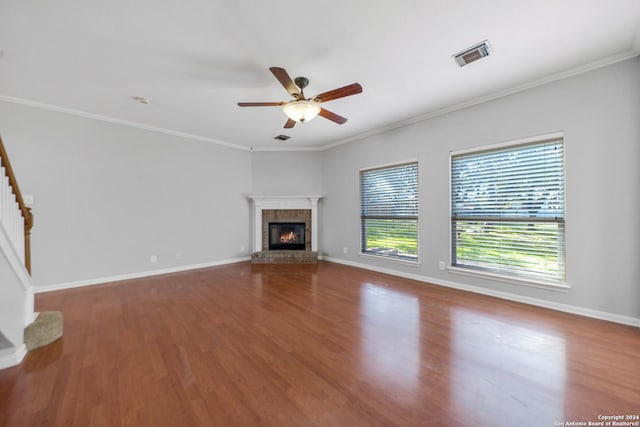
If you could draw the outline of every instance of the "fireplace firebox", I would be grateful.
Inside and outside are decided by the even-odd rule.
[[[268,228],[269,230],[269,242],[268,246],[269,250],[305,250],[305,223],[270,223]]]

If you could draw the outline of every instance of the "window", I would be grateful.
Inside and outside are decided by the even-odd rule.
[[[563,284],[565,279],[564,153],[562,136],[555,135],[541,140],[488,149],[451,153],[451,220],[452,266],[531,280],[544,283]]]
[[[409,163],[360,171],[361,199],[361,253],[393,258],[417,261],[418,249],[418,162]]]

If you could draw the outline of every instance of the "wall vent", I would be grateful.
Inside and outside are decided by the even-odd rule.
[[[275,137],[274,138],[274,139],[284,141],[288,140],[290,137],[286,135],[281,135],[283,134],[279,135]]]
[[[462,51],[454,55],[453,56],[460,67],[476,61],[480,59],[489,55],[491,51],[487,40],[484,41]]]

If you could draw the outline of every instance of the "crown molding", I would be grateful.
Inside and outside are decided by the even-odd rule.
[[[250,151],[249,147],[239,145],[207,137],[144,124],[136,122],[124,120],[102,115],[87,112],[34,101],[2,94],[0,94],[0,101],[2,101],[65,114],[129,127],[163,134],[197,141],[210,143],[244,151]]]
[[[445,108],[429,112],[401,121],[397,122],[356,135],[321,147],[323,151],[331,149],[345,144],[377,135],[396,129],[451,113],[457,111],[531,89],[540,86],[575,76],[631,59],[640,55],[640,30],[634,44],[634,49],[577,67],[557,73],[520,85],[467,101]]]
[[[111,117],[34,101],[2,94],[0,94],[0,101],[3,101],[76,116],[120,125],[183,138],[197,141],[210,143],[244,151],[266,152],[299,151],[314,152],[325,151],[342,145],[430,119],[510,95],[611,65],[636,57],[640,55],[640,28],[634,39],[630,50],[617,54],[586,64],[517,86],[441,109],[424,113],[405,120],[393,123],[318,147],[248,147],[202,136],[115,118]]]
[[[251,147],[249,151],[256,152],[320,152],[326,149],[323,147]]]

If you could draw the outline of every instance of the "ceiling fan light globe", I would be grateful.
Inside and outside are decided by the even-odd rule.
[[[319,103],[311,100],[296,100],[286,103],[283,107],[284,113],[292,120],[302,123],[313,119],[320,113],[321,108]]]

